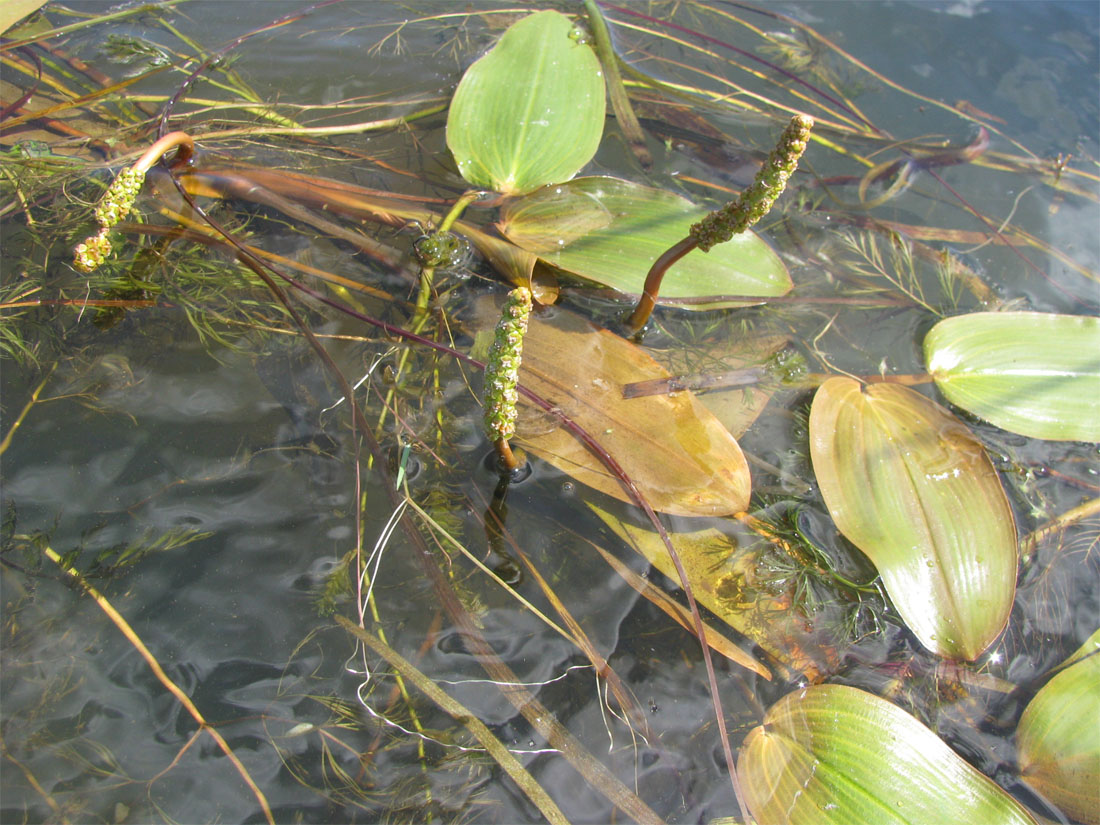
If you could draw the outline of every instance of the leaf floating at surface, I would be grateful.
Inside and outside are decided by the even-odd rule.
[[[1080,648],[1064,661],[1057,669],[1065,668],[1084,658],[1093,654],[1100,653],[1100,629],[1098,629],[1082,644]]]
[[[446,140],[463,177],[473,185],[508,194],[518,194],[572,178],[594,155],[601,140],[605,116],[605,86],[598,60],[592,49],[570,38],[572,23],[557,11],[548,10],[526,16],[511,26],[488,53],[468,68],[455,91],[447,121]]]
[[[769,709],[762,725],[752,729],[741,747],[736,768],[750,813],[757,822],[769,825],[912,825],[950,822],[1035,825],[1035,820],[1018,802],[956,754],[929,728],[890,702],[859,689],[840,685],[817,685],[788,694]]]
[[[668,373],[637,346],[562,309],[532,316],[524,345],[519,383],[554,404],[589,433],[614,457],[655,510],[675,515],[718,516],[741,512],[748,506],[751,483],[747,462],[734,436],[691,394],[623,399],[622,384],[641,379],[668,377]],[[579,482],[632,504],[619,482],[589,450],[550,414],[543,413],[521,398],[516,442]],[[483,308],[482,315],[487,327],[499,313],[489,306]]]
[[[1059,440],[1100,441],[1100,318],[1029,312],[977,313],[949,318],[937,323],[923,340],[927,369],[946,398],[956,405],[1008,431],[1036,438]]]
[[[908,387],[884,383],[863,387],[854,379],[835,377],[825,382],[815,394],[809,423],[812,464],[826,504],[838,529],[873,561],[896,608],[910,630],[930,651],[954,659],[974,660],[1005,627],[1014,596],[1017,567],[1017,546],[1014,520],[1000,481],[982,446],[961,422],[933,401]]]
[[[688,234],[689,227],[708,212],[676,194],[609,177],[586,177],[538,190],[505,206],[498,228],[510,241],[539,255],[547,263],[585,279],[633,296],[640,293],[648,270],[659,255]],[[772,248],[756,234],[747,231],[705,253],[695,250],[676,263],[667,273],[661,287],[660,304],[696,310],[745,305],[745,300],[731,300],[722,296],[772,297],[785,294],[793,286],[785,266]]]
[[[1029,703],[1020,720],[1017,731],[1018,762],[1022,778],[1030,785],[1072,818],[1093,825],[1100,825],[1100,653],[1095,652],[1100,634],[1099,630],[1090,641],[1093,654],[1070,658],[1074,663],[1054,676]]]
[[[0,34],[7,34],[9,29],[14,28],[15,24],[24,18],[29,16],[45,4],[46,0],[7,0],[0,12]]]

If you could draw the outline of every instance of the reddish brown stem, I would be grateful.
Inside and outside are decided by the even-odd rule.
[[[495,440],[494,445],[497,452],[500,464],[502,469],[506,474],[510,474],[519,467],[519,462],[513,452],[507,439],[502,439]]]
[[[698,243],[694,237],[688,236],[678,242],[667,250],[654,262],[646,276],[641,297],[630,316],[625,321],[626,330],[632,335],[637,335],[647,323],[655,307],[660,287],[666,273],[670,267],[689,252],[697,247]]]
[[[141,157],[132,167],[144,174],[166,153],[174,148],[179,147],[179,160],[184,162],[190,159],[194,149],[193,140],[187,133],[180,131],[175,131],[167,134],[156,141]]]

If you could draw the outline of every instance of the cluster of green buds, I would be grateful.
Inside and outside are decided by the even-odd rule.
[[[750,186],[744,190],[736,200],[711,213],[690,228],[690,235],[700,250],[706,251],[715,245],[730,240],[734,235],[745,231],[766,215],[785,187],[807,145],[814,120],[806,115],[796,115],[791,120]]]
[[[437,231],[422,236],[414,242],[413,249],[422,266],[454,268],[460,266],[466,258],[469,252],[469,245],[464,239],[448,231]]]
[[[532,304],[531,291],[525,287],[518,287],[509,293],[489,351],[485,373],[484,421],[487,434],[497,447],[506,469],[513,470],[516,463],[506,442],[515,434],[518,397],[517,391],[518,375],[522,354],[522,348]]]
[[[129,214],[144,182],[145,171],[135,166],[123,170],[103,195],[95,209],[95,215],[100,227],[99,232],[77,245],[74,251],[74,267],[81,272],[90,273],[101,265],[111,253],[111,244],[108,236],[111,228]]]

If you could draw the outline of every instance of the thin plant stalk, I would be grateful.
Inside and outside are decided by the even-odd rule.
[[[414,553],[449,616],[457,625],[467,647],[490,676],[499,683],[500,690],[540,735],[563,755],[589,782],[632,820],[645,824],[658,825],[663,821],[646,803],[628,789],[569,732],[538,699],[519,683],[515,674],[496,654],[456,595],[428,549],[423,534],[405,513],[399,521],[414,549]],[[338,366],[262,263],[244,249],[240,242],[197,204],[177,178],[172,177],[176,188],[197,214],[237,248],[239,259],[257,273],[287,312],[338,385],[349,406],[355,428],[367,445],[376,467],[385,467],[385,456],[354,397],[352,389]],[[485,365],[455,349],[354,311],[270,267],[276,275],[297,290],[364,322],[445,353],[478,367]],[[657,527],[671,553],[675,553],[666,530],[617,462],[604,450],[600,457],[633,493]],[[562,423],[588,444],[598,446],[593,438],[561,412],[556,412]],[[717,704],[717,684],[709,654],[709,647],[704,646],[704,657],[709,667],[712,696]],[[395,508],[400,500],[392,484],[384,484],[383,488]],[[702,620],[688,588],[687,593],[698,628]],[[531,393],[524,393],[549,410],[553,405]],[[732,773],[733,763],[727,740],[725,748],[726,757]],[[717,718],[723,732],[725,727],[720,713]],[[699,629],[699,637],[705,646],[705,637]]]
[[[76,570],[67,566],[62,558],[49,546],[42,551],[52,561],[82,590],[91,597],[143,658],[158,680],[187,711],[199,726],[200,730],[209,734],[237,771],[258,801],[268,824],[275,825],[273,814],[265,796],[238,757],[218,730],[209,724],[187,694],[167,675],[158,661],[126,620],[100,592],[96,589]]]

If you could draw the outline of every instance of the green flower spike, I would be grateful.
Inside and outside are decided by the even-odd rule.
[[[522,353],[523,340],[526,333],[532,302],[531,291],[523,286],[510,291],[495,332],[495,337],[489,351],[485,373],[484,423],[487,434],[497,448],[503,467],[509,472],[519,466],[507,441],[515,434],[518,374]]]
[[[796,115],[791,120],[752,183],[736,200],[711,213],[690,228],[690,234],[699,249],[705,252],[715,245],[729,240],[736,234],[746,231],[766,214],[783,191],[801,156],[805,150],[814,121],[806,115]]]
[[[736,200],[709,214],[690,228],[688,235],[665,251],[655,260],[646,276],[641,295],[631,314],[624,321],[625,331],[634,336],[640,336],[656,305],[661,284],[668,269],[687,254],[696,249],[704,252],[746,230],[766,215],[785,187],[807,145],[814,120],[806,115],[794,115],[752,183]]]
[[[97,234],[86,239],[74,249],[74,267],[84,273],[89,273],[102,264],[111,253],[111,246],[108,236],[109,230],[130,213],[144,182],[145,171],[135,166],[122,170],[100,200],[95,209],[95,216],[101,227]]]

